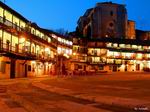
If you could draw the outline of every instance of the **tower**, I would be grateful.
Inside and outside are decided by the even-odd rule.
[[[94,38],[124,38],[126,37],[127,21],[127,13],[126,9],[124,5],[117,4],[110,2],[105,2],[101,3],[97,3],[95,7],[91,9],[86,11],[86,13],[81,17],[85,19],[79,20],[82,21],[82,20],[84,21],[79,23],[85,23],[83,24],[85,25],[80,28],[79,26],[80,31],[82,31],[83,35],[87,37]],[[77,25],[80,26],[80,24]]]

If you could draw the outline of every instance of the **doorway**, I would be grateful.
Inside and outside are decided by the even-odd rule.
[[[113,66],[113,72],[117,72],[117,66]]]
[[[137,64],[136,66],[136,70],[139,71],[140,69],[140,64]]]
[[[11,79],[15,78],[16,70],[15,71],[16,63],[16,59],[11,59],[10,70],[10,77]]]
[[[25,64],[25,77],[27,77],[27,74],[28,68],[27,64]]]

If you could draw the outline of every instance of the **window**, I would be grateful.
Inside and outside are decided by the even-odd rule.
[[[110,15],[113,16],[114,15],[113,11],[110,11]]]
[[[102,66],[99,66],[99,70],[104,70],[104,66],[100,65]]]
[[[35,44],[33,42],[31,45],[31,53],[35,53]]]
[[[4,32],[4,34],[3,43],[7,43],[7,41],[11,41],[11,34],[6,32]]]
[[[41,35],[40,36],[40,31],[38,30],[36,30],[36,36],[40,37]]]
[[[49,36],[48,38],[48,42],[50,43],[51,42],[51,38]]]
[[[31,65],[28,65],[28,71],[31,72]]]
[[[17,52],[18,48],[17,45],[18,47],[18,37],[13,35],[12,36],[12,50]]]
[[[0,40],[2,37],[2,30],[0,30]]]
[[[4,8],[0,7],[0,16],[3,17],[3,9]]]
[[[9,12],[5,10],[5,13],[4,14],[7,20],[11,22],[12,22],[12,14]]]
[[[112,23],[110,23],[109,26],[112,27],[115,25]]]
[[[16,24],[14,25],[19,26],[19,19],[17,17],[13,16],[13,24]]]
[[[32,26],[31,31],[31,33],[35,35],[35,30]]]
[[[24,29],[26,25],[25,22],[21,21],[20,22],[20,26],[23,30]]]

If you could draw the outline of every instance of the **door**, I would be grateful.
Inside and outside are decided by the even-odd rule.
[[[113,72],[117,72],[117,66],[113,66]]]
[[[16,60],[15,59],[11,59],[10,70],[10,77],[11,79],[15,78],[16,71],[15,68],[16,64]]]
[[[28,68],[27,64],[25,64],[25,77],[27,77],[27,72]]]
[[[125,71],[129,71],[128,70],[127,68],[128,68],[126,64],[125,67]]]
[[[140,69],[140,64],[137,64],[136,66],[136,70],[139,71]]]

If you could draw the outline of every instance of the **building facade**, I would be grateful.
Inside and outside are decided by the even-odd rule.
[[[78,23],[78,28],[80,33],[84,36],[91,38],[105,38],[109,37],[116,38],[124,38],[126,37],[127,21],[127,12],[125,7],[124,6],[124,5],[117,4],[110,2],[104,2],[102,3],[97,3],[95,7],[87,10],[84,15],[79,18]]]
[[[84,15],[79,18],[76,32],[76,36],[80,37],[80,41],[82,41],[86,40],[84,46],[78,43],[78,47],[79,49],[83,47],[86,48],[86,55],[84,63],[79,61],[78,60],[78,65],[76,61],[76,66],[78,66],[79,66],[78,71],[97,72],[123,72],[130,71],[128,72],[143,71],[150,71],[150,45],[149,32],[147,31],[136,30],[135,22],[127,19],[127,12],[125,6],[123,5],[118,4],[110,2],[105,2],[103,3],[97,3],[97,5],[93,8],[87,10]],[[74,54],[78,53],[79,52],[75,50],[77,49],[72,49]],[[77,47],[76,42],[72,42],[74,43],[73,48]],[[76,55],[76,59],[78,59],[79,55]],[[82,51],[81,53],[80,51],[80,55],[83,55]]]
[[[58,64],[59,54],[63,54],[63,57],[67,57],[69,59],[72,52],[72,41],[68,39],[65,38],[65,37],[50,31],[41,28],[36,24],[31,22],[15,11],[6,5],[4,3],[0,2],[0,78],[9,78],[32,77],[36,77],[40,76],[47,75],[57,74],[56,69],[57,71],[56,67],[60,64]],[[61,51],[62,53],[58,53]]]
[[[0,1],[0,78],[9,78],[32,77],[38,77],[46,75],[55,75],[82,74],[82,75],[95,73],[100,72],[123,72],[128,71],[132,72],[139,71],[150,71],[150,32],[148,31],[136,30],[135,22],[127,19],[127,13],[126,9],[124,5],[117,4],[110,2],[98,3],[94,8],[88,9],[84,15],[79,18],[77,27],[76,32],[72,33],[68,36],[64,36],[50,30],[41,28],[35,23],[31,22],[15,11]]]

